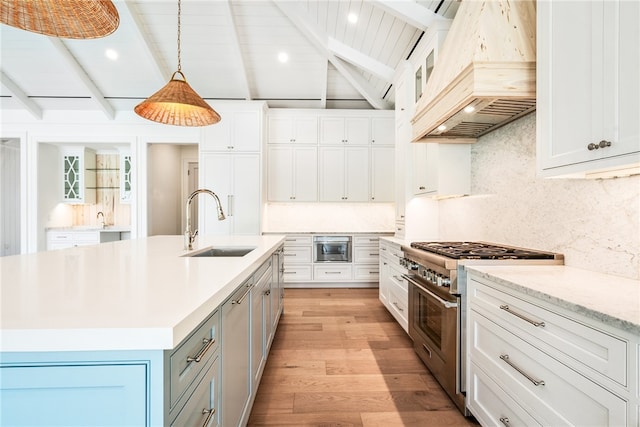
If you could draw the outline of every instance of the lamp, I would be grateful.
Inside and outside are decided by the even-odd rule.
[[[90,39],[103,37],[112,33],[118,28],[120,19],[116,8],[111,0],[0,0],[0,22],[21,29],[54,37],[74,39]]]
[[[160,123],[181,126],[204,126],[218,123],[221,119],[220,115],[199,96],[190,86],[181,70],[180,29],[181,0],[178,0],[178,34],[177,39],[178,51],[178,70],[172,76],[170,81],[158,91],[134,108],[135,113],[146,119]],[[175,78],[179,74],[181,78]]]

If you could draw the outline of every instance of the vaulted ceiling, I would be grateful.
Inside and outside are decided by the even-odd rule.
[[[393,76],[398,65],[409,56],[426,28],[438,20],[454,18],[460,0],[181,0],[181,67],[186,79],[196,92],[214,107],[217,100],[263,100],[272,108],[337,108],[392,109],[394,100]],[[49,110],[101,110],[108,118],[114,118],[118,111],[129,110],[166,84],[177,67],[177,0],[114,0],[120,16],[120,27],[108,37],[86,40],[59,39],[0,25],[0,109],[23,109],[40,119]],[[108,49],[118,54],[116,59],[107,58]],[[279,62],[281,52],[288,56],[287,62]],[[355,14],[356,22],[349,21],[348,14]]]

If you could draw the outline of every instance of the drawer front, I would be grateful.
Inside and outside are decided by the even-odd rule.
[[[354,250],[354,262],[359,263],[378,263],[379,259],[379,247],[359,247],[361,248],[356,247]]]
[[[312,280],[312,270],[311,265],[294,265],[290,266],[286,265],[284,271],[284,282],[307,282]]]
[[[47,240],[50,242],[62,243],[63,242],[72,242],[73,240],[73,233],[69,232],[48,231],[47,234]]]
[[[195,391],[190,397],[171,425],[176,427],[191,426],[197,426],[216,427],[220,425],[220,418],[218,396],[219,384],[218,386],[219,370],[219,358],[216,358],[200,381]]]
[[[477,366],[472,363],[470,367],[469,377],[470,385],[467,391],[467,406],[478,421],[483,425],[524,427],[541,425],[514,400],[507,394]]]
[[[393,283],[389,288],[389,295],[388,299],[389,307],[394,315],[398,320],[400,324],[404,326],[408,324],[408,294],[406,290],[404,290]]]
[[[284,250],[284,260],[285,264],[298,263],[308,263],[312,262],[312,247],[291,247],[285,245]]]
[[[170,355],[170,406],[172,409],[186,391],[191,388],[193,382],[202,372],[203,368],[216,352],[219,345],[219,311],[216,312]]]
[[[358,266],[357,264],[354,268],[354,279],[363,281],[374,282],[379,280],[379,265],[364,265]]]
[[[379,238],[376,236],[357,236],[357,235],[353,237],[353,242],[354,246],[376,246],[376,248],[379,244]]]
[[[352,269],[351,265],[341,265],[343,266],[335,265],[321,265],[319,266],[314,266],[314,273],[313,271],[315,281],[337,281],[352,280]]]
[[[627,360],[628,343],[621,339],[545,309],[485,285],[475,280],[471,280],[469,288],[470,304],[476,309],[517,335],[525,337],[533,337],[540,342],[536,343],[542,348],[547,347],[560,351],[565,356],[562,361],[575,369],[588,374],[593,370],[611,379],[624,386],[628,385]],[[536,322],[543,322],[544,325],[535,326],[521,317]]]
[[[312,236],[302,235],[288,235],[285,239],[285,245],[307,245],[311,246],[312,244]]]
[[[527,411],[536,415],[543,425],[595,425],[600,426],[627,425],[627,402],[588,379],[535,347],[512,334],[477,312],[472,310],[470,314],[470,360],[478,365]]]
[[[97,244],[100,243],[100,232],[94,231],[82,231],[80,232],[74,232],[74,240],[76,244],[81,245]]]

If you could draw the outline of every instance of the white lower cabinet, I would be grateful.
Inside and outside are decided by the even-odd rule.
[[[87,231],[70,231],[48,230],[46,234],[47,250],[51,250],[64,249],[73,247],[90,245],[121,240],[121,233],[119,232],[95,230]]]
[[[379,261],[379,299],[408,334],[408,282],[401,276],[407,271],[400,265],[399,260],[403,255],[400,245],[381,238],[379,245],[380,258]]]
[[[630,360],[634,360],[633,346],[627,334],[595,321],[589,321],[565,309],[548,305],[534,298],[475,275],[471,271],[468,283],[467,345],[468,357],[467,406],[482,425],[536,425],[617,426],[635,425],[633,411],[630,402],[635,387]]]
[[[249,295],[253,286],[253,277],[244,283],[222,306],[222,335],[223,339],[222,354],[222,406],[221,413],[223,426],[238,426],[249,409],[249,400],[251,392],[250,363],[250,300]]]

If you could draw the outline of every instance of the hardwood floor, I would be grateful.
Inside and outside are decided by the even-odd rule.
[[[474,420],[463,417],[413,351],[411,340],[379,301],[377,289],[285,289],[284,309],[249,420],[248,426],[352,426],[375,427],[410,426],[458,426],[477,425]]]

